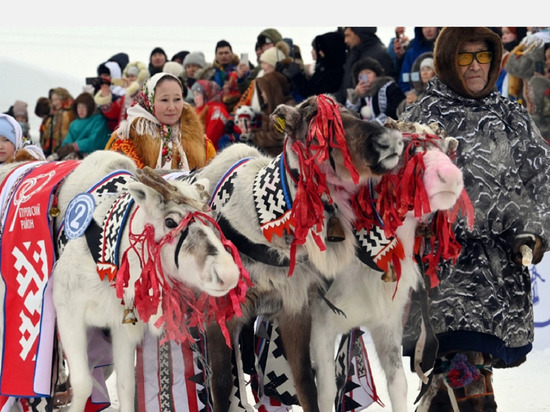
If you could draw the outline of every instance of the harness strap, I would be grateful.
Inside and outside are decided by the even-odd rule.
[[[252,242],[239,232],[232,227],[228,220],[221,215],[218,220],[219,225],[227,239],[233,242],[233,243],[241,253],[253,260],[272,266],[281,267],[289,267],[290,263],[289,259],[285,257],[281,258],[274,249],[262,244]]]

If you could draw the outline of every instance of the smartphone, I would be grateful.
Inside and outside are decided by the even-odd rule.
[[[241,53],[240,59],[240,63],[248,65],[249,63],[248,57],[248,53]]]
[[[368,77],[366,74],[361,74],[359,77],[360,82],[368,83],[369,82]]]

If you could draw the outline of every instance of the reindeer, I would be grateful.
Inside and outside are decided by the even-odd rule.
[[[358,258],[342,269],[341,273],[335,277],[323,298],[312,302],[311,351],[316,374],[320,412],[331,412],[336,402],[337,388],[335,373],[335,341],[338,334],[347,334],[351,329],[363,326],[370,332],[381,365],[386,375],[387,385],[393,412],[407,411],[407,382],[402,363],[401,348],[403,321],[411,290],[423,288],[424,283],[415,254],[415,244],[418,234],[417,229],[429,225],[434,229],[436,222],[430,222],[435,212],[441,214],[439,223],[450,225],[454,219],[447,211],[452,208],[467,207],[468,201],[463,188],[462,174],[447,154],[455,151],[458,141],[454,138],[436,135],[437,129],[412,123],[390,121],[386,127],[395,127],[402,131],[406,144],[404,159],[394,172],[374,181],[379,198],[360,202],[364,206],[372,202],[385,210],[379,214],[385,228],[373,223],[371,215],[363,223],[359,218],[356,224],[358,242]],[[431,283],[436,282],[434,267],[435,259],[431,259]],[[440,238],[440,251],[446,247],[443,243],[453,240]],[[416,371],[423,380],[427,378],[416,364]],[[369,231],[377,234],[369,239]],[[376,238],[377,247],[372,246]],[[457,258],[452,255],[446,258]]]
[[[60,185],[57,196],[58,218],[55,223],[59,257],[53,269],[53,299],[60,339],[71,375],[72,395],[69,411],[82,411],[93,390],[93,380],[88,361],[87,331],[91,328],[109,329],[112,341],[114,366],[117,376],[117,388],[121,411],[134,412],[134,363],[135,349],[147,328],[162,338],[192,342],[189,327],[203,328],[208,322],[220,322],[225,331],[225,320],[240,313],[239,301],[243,300],[249,280],[234,246],[226,240],[213,218],[206,213],[208,194],[203,190],[209,183],[204,179],[191,184],[176,181],[169,182],[149,168],[141,170],[126,156],[110,151],[97,151],[85,158]],[[91,219],[85,223],[75,217],[86,215],[87,202]],[[117,219],[126,220],[121,216],[127,216],[127,225],[117,226]],[[96,238],[88,232],[105,227]]]
[[[365,122],[335,102],[330,95],[312,96],[296,107],[279,105],[270,117],[286,135],[283,153],[275,158],[270,158],[243,144],[235,144],[225,149],[208,165],[196,174],[197,178],[205,177],[213,184],[211,205],[225,234],[237,247],[255,285],[248,291],[242,317],[234,318],[230,327],[236,348],[240,329],[257,315],[276,317],[280,327],[283,343],[287,352],[300,404],[305,412],[317,412],[317,395],[309,357],[310,319],[307,311],[310,297],[318,288],[324,288],[326,281],[339,273],[341,268],[354,258],[355,248],[352,226],[354,215],[349,199],[369,178],[387,173],[396,166],[403,147],[401,133],[373,123]],[[211,387],[215,412],[229,411],[229,398],[232,387],[231,353],[215,326],[208,328],[207,339],[212,377]]]

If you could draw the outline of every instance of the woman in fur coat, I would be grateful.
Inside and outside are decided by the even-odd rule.
[[[50,91],[51,107],[51,115],[47,117],[44,125],[42,137],[40,143],[44,153],[47,156],[55,152],[67,134],[69,129],[70,124],[74,118],[71,106],[74,99],[68,90],[58,86]]]
[[[522,261],[521,248],[531,248],[533,264],[539,263],[549,246],[550,222],[550,150],[526,109],[514,101],[502,96],[496,87],[503,49],[500,37],[486,27],[447,27],[440,32],[434,48],[434,67],[437,75],[430,81],[425,97],[404,112],[401,120],[426,124],[435,123],[448,135],[459,139],[455,162],[463,173],[465,189],[475,207],[473,224],[460,217],[453,229],[461,249],[461,253],[456,262],[443,262],[438,273],[438,284],[431,284],[428,291],[427,314],[437,338],[439,347],[434,365],[421,364],[422,370],[427,371],[435,366],[431,382],[423,396],[418,411],[496,411],[496,405],[492,382],[492,368],[514,367],[523,363],[531,350],[534,337],[533,303],[528,263]],[[403,350],[407,356],[414,356],[419,330],[406,327]],[[411,315],[421,313],[420,307],[412,306]]]
[[[156,169],[172,169],[189,170],[203,167],[216,154],[212,143],[205,135],[203,127],[196,113],[195,108],[184,102],[182,83],[176,76],[161,72],[153,76],[146,81],[139,96],[138,103],[127,110],[127,118],[112,135],[105,149],[122,152],[134,159],[139,168],[146,166]]]
[[[186,171],[203,167],[214,157],[216,152],[212,143],[206,136],[202,125],[193,107],[184,101],[182,83],[176,76],[163,72],[154,75],[145,82],[137,104],[128,109],[128,117],[113,134],[106,148],[119,151],[131,157],[141,169],[146,166],[156,169],[175,169]],[[193,348],[171,341],[162,344],[150,332],[146,332],[144,340],[137,350],[136,361],[136,392],[137,398],[136,411],[168,410],[176,412],[199,412],[199,405],[208,397],[204,392],[207,386],[196,380],[188,379],[189,373],[195,374],[194,353]]]

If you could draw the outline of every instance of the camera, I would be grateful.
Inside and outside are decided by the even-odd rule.
[[[86,85],[92,85],[95,89],[99,89],[102,84],[111,85],[111,81],[100,77],[87,77],[85,80]]]

